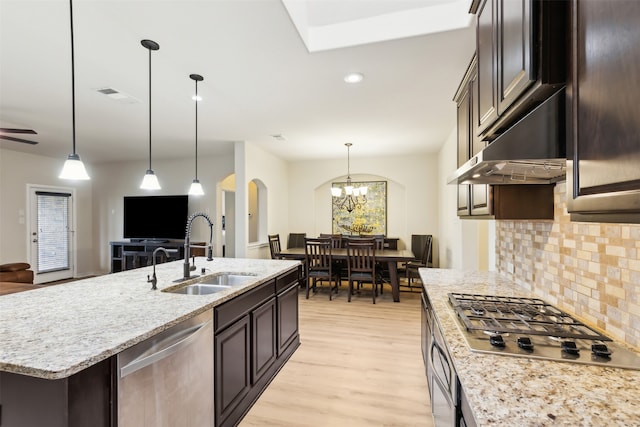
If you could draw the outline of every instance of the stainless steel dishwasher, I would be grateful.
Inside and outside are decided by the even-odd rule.
[[[214,425],[213,342],[212,309],[169,329],[118,354],[117,359],[118,378],[117,387],[118,411],[118,427],[201,427]]]

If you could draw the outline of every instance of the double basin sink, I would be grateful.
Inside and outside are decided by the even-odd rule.
[[[242,285],[248,281],[255,280],[256,276],[257,275],[237,273],[222,273],[206,277],[197,282],[186,285],[180,285],[163,290],[163,292],[191,295],[209,295]]]

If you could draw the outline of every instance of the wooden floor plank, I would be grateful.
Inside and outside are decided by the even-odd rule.
[[[401,303],[393,303],[390,290],[378,297],[376,305],[372,304],[370,290],[364,289],[348,303],[344,284],[337,298],[329,302],[327,293],[320,291],[306,300],[302,291],[300,295],[300,327],[301,345],[246,416],[239,426],[296,426],[307,427],[332,426],[433,426],[429,403],[429,398],[420,347],[420,293],[401,293]]]

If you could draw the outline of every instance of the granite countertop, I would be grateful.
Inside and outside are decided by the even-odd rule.
[[[506,296],[535,296],[497,273],[436,269],[420,269],[420,273],[438,322],[442,328],[453,363],[478,425],[561,426],[640,426],[640,371],[507,356],[477,353],[470,350],[462,334],[455,314],[448,302],[447,292],[458,292]]]
[[[200,273],[202,268],[206,268],[206,276],[224,272],[256,275],[244,284],[210,295],[186,295],[163,292],[161,290],[176,286],[175,280],[183,277],[183,260],[156,265],[157,284],[158,290],[152,291],[146,276],[152,274],[152,266],[67,283],[0,297],[0,370],[47,379],[65,378],[114,355],[178,323],[224,302],[300,264],[298,261],[253,259],[218,258],[208,261],[203,257],[195,260],[197,268],[192,274]]]

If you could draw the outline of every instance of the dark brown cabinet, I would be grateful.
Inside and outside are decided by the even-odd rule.
[[[457,117],[458,131],[457,135],[458,147],[458,167],[482,150],[485,144],[479,137],[477,123],[478,110],[474,102],[478,95],[478,77],[476,57],[474,56],[469,66],[454,98],[457,106]],[[457,212],[459,216],[489,215],[489,185],[475,184],[473,185],[458,185],[458,201]]]
[[[607,222],[625,222],[640,223],[640,105],[637,101],[640,97],[640,51],[638,47],[640,40],[640,2],[633,0],[622,0],[614,2],[578,1],[572,1],[572,38],[570,83],[567,87],[567,103],[569,123],[567,138],[568,149],[567,180],[568,209],[573,220]]]
[[[508,127],[565,84],[566,80],[566,18],[567,8],[565,2],[544,0],[483,0],[479,5],[477,12],[476,41],[477,63],[477,95],[474,101],[474,107],[477,111],[476,124],[478,133],[484,140],[491,140],[498,136]]]
[[[214,370],[215,417],[217,426],[231,426],[237,424],[269,383],[299,345],[298,322],[298,283],[300,271],[297,267],[223,304],[214,308],[215,335]]]
[[[112,416],[112,411],[118,402],[112,402],[111,386],[112,382],[112,361],[108,359],[66,378],[53,380],[33,377],[6,372],[0,372],[0,387],[2,391],[0,403],[0,426],[23,427],[43,426],[52,427],[83,427],[87,426],[108,427],[114,425],[116,416]]]

